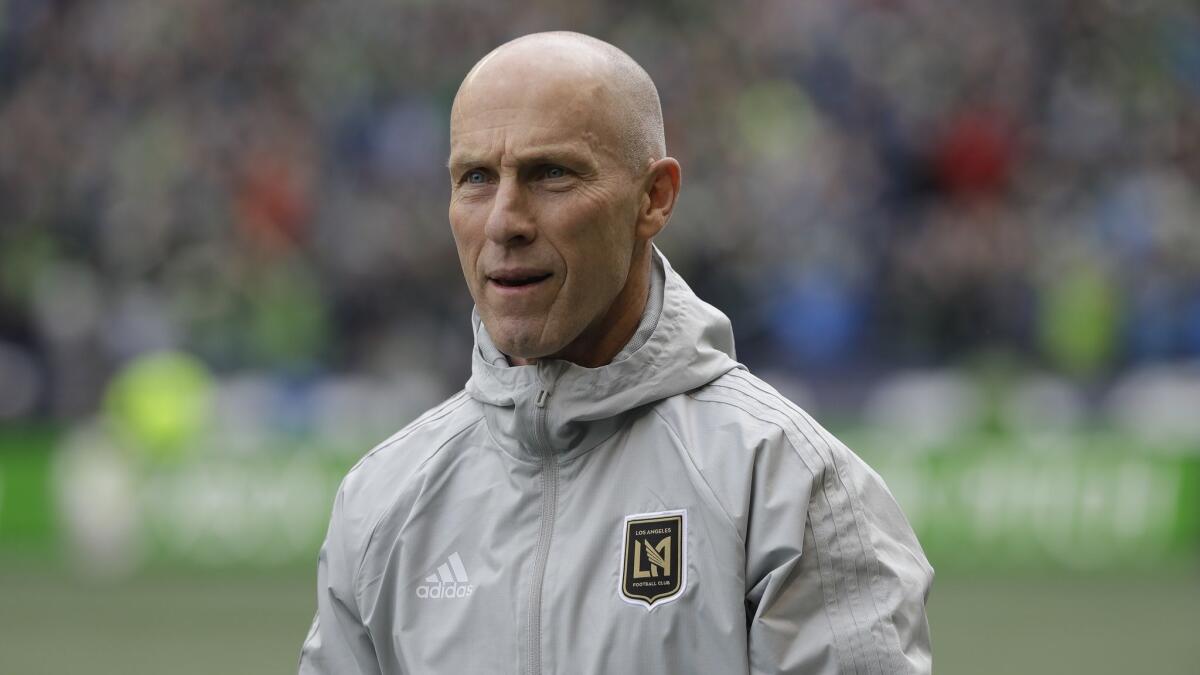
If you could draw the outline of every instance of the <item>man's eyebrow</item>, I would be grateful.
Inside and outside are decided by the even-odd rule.
[[[559,144],[546,146],[537,146],[520,152],[514,153],[517,163],[523,165],[558,162],[572,164],[590,164],[593,160],[593,154],[572,144]],[[491,161],[476,155],[456,155],[448,157],[446,165],[450,171],[467,167],[487,164]]]
[[[571,163],[590,162],[593,153],[585,151],[573,144],[559,144],[547,146],[539,146],[515,153],[518,163],[523,164],[550,162],[566,162]]]
[[[457,168],[477,165],[485,162],[473,156],[463,155],[458,156],[450,155],[447,160],[446,165],[448,169],[452,171]]]

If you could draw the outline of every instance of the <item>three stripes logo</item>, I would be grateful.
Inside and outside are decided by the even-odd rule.
[[[457,552],[453,552],[445,562],[438,566],[434,572],[425,577],[424,582],[415,589],[417,597],[423,599],[453,599],[469,597],[473,592],[475,587],[469,583],[469,579],[461,558]]]

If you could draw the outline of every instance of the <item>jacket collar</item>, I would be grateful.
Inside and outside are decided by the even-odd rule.
[[[586,368],[558,359],[542,359],[535,365],[511,366],[495,347],[476,311],[472,315],[476,343],[472,353],[472,375],[465,388],[470,396],[482,403],[490,434],[504,450],[518,458],[537,461],[552,453],[564,460],[590,450],[616,431],[629,413],[639,407],[702,386],[739,365],[735,361],[732,329],[726,316],[698,298],[655,247],[656,274],[661,275],[661,303],[656,302],[654,286],[644,316],[634,337],[610,364],[597,368]]]

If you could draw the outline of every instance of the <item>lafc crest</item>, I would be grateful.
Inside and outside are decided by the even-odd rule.
[[[686,587],[687,560],[686,531],[686,510],[630,515],[624,519],[622,554],[622,572],[620,580],[620,595],[625,601],[651,609],[679,597]]]

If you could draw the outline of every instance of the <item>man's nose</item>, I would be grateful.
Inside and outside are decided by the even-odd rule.
[[[515,178],[503,176],[499,181],[485,227],[485,235],[495,243],[507,246],[528,244],[536,237],[536,227],[529,209],[525,192]]]

